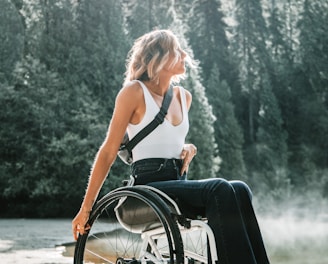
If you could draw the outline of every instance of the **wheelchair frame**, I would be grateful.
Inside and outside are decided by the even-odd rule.
[[[175,263],[179,264],[208,263],[209,253],[212,264],[219,263],[214,235],[207,223],[206,219],[190,219],[185,217],[176,203],[173,199],[156,188],[144,185],[121,187],[110,192],[96,203],[90,215],[88,223],[92,228],[85,234],[80,235],[75,246],[74,259],[74,264],[93,263],[138,264],[164,263],[171,264]]]

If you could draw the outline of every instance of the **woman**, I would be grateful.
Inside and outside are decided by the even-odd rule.
[[[173,90],[173,97],[164,122],[134,147],[133,152],[134,162],[131,167],[132,173],[135,177],[135,184],[148,184],[176,197],[180,201],[188,206],[205,213],[209,225],[213,230],[215,236],[220,263],[227,263],[238,264],[269,263],[251,202],[251,192],[245,183],[238,181],[229,182],[220,178],[194,181],[184,179],[190,163],[198,149],[192,144],[185,144],[185,138],[189,129],[188,114],[192,99],[190,92],[181,87],[175,86]],[[86,225],[89,214],[112,164],[116,158],[119,147],[126,130],[131,138],[152,120],[159,110],[164,96],[172,81],[178,81],[185,73],[185,63],[193,60],[182,50],[176,37],[170,30],[155,30],[137,39],[129,54],[125,84],[117,96],[113,116],[105,139],[96,156],[83,202],[80,210],[72,222],[74,238],[77,239],[78,233],[82,234],[91,227]]]

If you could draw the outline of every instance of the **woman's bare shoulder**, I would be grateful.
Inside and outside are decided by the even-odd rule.
[[[190,91],[183,87],[181,87],[183,90],[185,94],[187,105],[187,106],[189,110],[192,100],[192,95]]]
[[[192,98],[192,95],[190,91],[185,88],[183,88],[185,92],[187,98]]]
[[[121,91],[130,93],[141,92],[141,86],[138,81],[130,81],[127,83],[125,83],[121,90]]]
[[[141,87],[139,83],[136,81],[130,81],[123,86],[119,92],[117,98],[119,99],[123,97],[126,99],[131,99],[135,101],[137,99],[141,96],[143,96],[143,92]]]

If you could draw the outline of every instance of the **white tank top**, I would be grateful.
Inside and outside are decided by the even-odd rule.
[[[185,90],[181,87],[179,89],[182,107],[183,118],[180,124],[174,126],[165,118],[163,123],[161,124],[154,130],[136,145],[132,151],[134,162],[142,159],[153,158],[175,158],[179,159],[182,150],[185,142],[185,138],[188,132],[189,128],[188,110],[187,109]],[[146,86],[140,81],[138,81],[143,90],[144,97],[146,108],[144,116],[140,123],[135,125],[130,123],[128,125],[127,131],[130,139],[132,139],[138,132],[152,121],[157,113],[159,112],[160,108],[156,103]]]

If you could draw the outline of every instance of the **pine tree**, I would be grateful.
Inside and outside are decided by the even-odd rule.
[[[328,3],[324,1],[311,1],[305,0],[302,14],[299,22],[300,34],[300,54],[303,66],[302,69],[307,76],[310,84],[312,88],[317,95],[319,100],[323,100],[327,107],[328,105],[327,101],[328,99],[328,69],[327,65],[328,55],[328,46],[327,48],[328,37],[326,33],[328,29],[328,26],[326,22],[328,17]]]
[[[287,134],[283,127],[283,121],[281,117],[280,109],[275,96],[272,91],[267,77],[263,73],[262,78],[262,86],[259,98],[260,102],[259,119],[259,126],[256,135],[256,140],[254,156],[248,159],[255,165],[255,171],[260,172],[259,181],[265,181],[269,187],[275,191],[276,190],[282,188],[289,187],[289,182],[286,169],[288,160],[287,151]]]
[[[308,142],[317,148],[317,155],[314,156],[315,162],[319,167],[324,168],[328,166],[328,151],[320,151],[323,149],[328,149],[328,69],[327,65],[328,57],[328,49],[327,45],[328,39],[327,34],[328,26],[326,22],[328,18],[328,3],[324,1],[322,2],[314,2],[305,0],[302,16],[299,22],[300,34],[300,43],[301,71],[308,81],[307,86],[303,87],[308,95],[308,102],[302,105],[307,108],[304,116],[309,123],[307,128],[304,142]],[[311,116],[316,116],[316,121],[311,120]],[[302,101],[306,98],[301,98]]]
[[[15,67],[15,63],[20,60],[24,47],[24,25],[19,14],[19,10],[17,10],[15,5],[10,1],[1,1],[0,4],[0,62],[1,73],[0,71],[0,82],[3,83],[11,79],[11,74]],[[19,8],[19,3],[17,3],[17,7]]]
[[[74,82],[78,82],[90,88],[95,98],[99,101],[106,111],[103,112],[106,118],[112,112],[114,105],[114,99],[123,82],[125,69],[125,60],[129,45],[128,41],[123,29],[123,16],[120,2],[111,0],[112,1],[103,0],[94,2],[86,1],[81,1],[76,9],[76,19],[75,23],[76,31],[73,47],[69,50],[71,51],[69,63],[70,74],[74,76]]]
[[[243,105],[247,114],[247,122],[242,125],[246,128],[246,149],[245,156],[247,167],[252,173],[254,184],[258,183],[264,180],[264,186],[276,190],[282,187],[284,188],[289,185],[286,171],[287,165],[287,145],[286,143],[287,135],[283,128],[283,122],[280,107],[272,90],[273,80],[274,65],[266,44],[268,32],[259,0],[250,0],[246,1],[237,1],[238,10],[235,15],[238,24],[235,30],[236,37],[233,41],[233,47],[234,53],[240,62],[239,67],[240,75],[241,91],[244,96]],[[239,112],[243,109],[239,107]]]
[[[217,93],[220,82],[215,85],[215,80],[223,80],[224,85],[236,85],[236,78],[232,78],[234,72],[229,56],[228,47],[229,43],[226,34],[227,26],[224,21],[224,13],[222,12],[221,1],[215,0],[205,0],[201,1],[194,1],[191,3],[187,1],[184,4],[190,9],[186,8],[186,15],[181,16],[181,20],[188,24],[189,29],[186,35],[196,58],[202,70],[200,71],[201,81],[205,88],[205,92],[210,104],[213,108],[213,113],[216,118],[222,117],[220,112],[221,106],[217,105],[218,101]],[[217,120],[213,123],[214,127],[215,142],[219,147],[220,155],[223,159],[222,167],[219,174],[228,177],[245,177],[244,166],[242,159],[241,149],[239,149],[240,153],[234,156],[233,146],[228,150],[227,140],[231,143],[226,137],[221,138],[223,130],[220,126],[222,120]],[[237,146],[241,140],[236,138]],[[233,157],[238,160],[231,163]]]
[[[217,145],[215,141],[213,124],[215,119],[211,107],[205,94],[205,90],[199,79],[199,73],[195,70],[190,70],[188,74],[188,78],[183,82],[183,86],[191,92],[193,96],[193,102],[191,107],[189,116],[190,124],[189,134],[187,140],[188,141],[196,145],[198,149],[197,154],[191,165],[191,169],[189,174],[189,178],[194,179],[199,179],[211,177],[216,177],[220,167],[221,159],[217,152]]]
[[[190,6],[189,13],[184,18],[190,29],[186,35],[194,52],[195,58],[200,61],[202,81],[206,88],[206,94],[210,97],[212,91],[208,89],[206,81],[211,75],[213,67],[216,65],[220,73],[220,78],[228,82],[233,81],[231,75],[233,70],[229,56],[228,47],[229,43],[226,34],[227,26],[224,21],[224,13],[222,12],[221,1],[217,0],[204,0],[200,1],[194,1]]]
[[[260,88],[261,77],[260,74],[264,69],[268,71],[271,66],[271,61],[265,45],[265,41],[267,36],[267,31],[266,24],[263,18],[261,5],[259,0],[248,0],[246,1],[236,1],[237,9],[235,16],[237,23],[237,25],[234,30],[235,37],[233,40],[232,45],[233,53],[237,61],[239,61],[239,76],[241,88],[241,92],[245,97],[244,102],[247,104],[240,110],[244,112],[246,109],[247,116],[244,114],[247,121],[244,125],[245,133],[245,139],[247,144],[252,144],[255,140],[256,129],[257,125],[256,114],[258,106],[258,92]]]
[[[74,43],[70,49],[69,70],[67,77],[72,83],[72,86],[79,98],[83,100],[90,99],[97,104],[96,111],[96,122],[92,123],[86,135],[94,135],[90,140],[94,146],[92,150],[93,155],[95,155],[97,150],[104,139],[105,135],[114,107],[114,103],[117,93],[121,88],[124,80],[125,62],[130,43],[128,38],[124,29],[124,19],[122,5],[120,1],[111,0],[93,1],[80,1],[75,10],[75,18],[74,25],[75,29],[74,38]],[[110,183],[106,182],[101,192],[107,192],[111,189],[121,186],[122,180],[128,177],[128,169],[125,164],[119,162],[115,162],[111,170],[110,176]],[[91,107],[94,105],[82,105],[78,103],[76,108]],[[91,91],[85,95],[84,89]],[[84,177],[84,184],[86,184],[86,177]],[[94,156],[89,161],[92,162]]]
[[[190,126],[189,133],[187,140],[197,146],[198,150],[197,158],[194,159],[191,165],[191,169],[189,174],[190,178],[197,179],[212,177],[217,177],[220,167],[221,159],[218,153],[217,144],[215,141],[214,130],[213,126],[215,119],[212,108],[206,95],[205,88],[200,80],[200,68],[196,67],[188,70],[186,79],[182,83],[183,86],[193,94],[193,101],[189,115]],[[187,50],[191,57],[194,57],[193,52],[185,36],[186,32],[186,29],[179,15],[175,15],[176,19],[170,26],[178,37],[181,45],[186,50]]]
[[[156,28],[161,29],[166,29],[175,21],[174,0],[165,1],[157,0],[146,0],[142,1],[134,0],[123,0],[124,5],[126,26],[130,36],[133,40],[150,31]]]
[[[123,81],[124,61],[119,56],[124,50],[124,41],[119,37],[124,36],[119,30],[120,35],[115,35],[117,28],[109,30],[110,22],[104,19],[98,25],[96,38],[103,40],[96,43],[100,46],[92,45],[87,46],[81,39],[77,39],[77,28],[78,16],[73,12],[74,8],[69,1],[63,0],[57,3],[48,1],[38,2],[24,2],[23,8],[25,31],[25,47],[22,61],[16,65],[12,82],[2,93],[1,102],[6,106],[6,110],[1,117],[8,130],[1,132],[4,147],[1,154],[5,165],[1,170],[19,177],[20,184],[10,181],[11,177],[3,188],[3,197],[15,202],[16,197],[20,197],[38,205],[33,212],[39,214],[60,215],[62,209],[58,205],[62,199],[70,199],[77,207],[83,194],[92,161],[96,151],[105,135],[109,119],[107,109],[114,106],[109,103],[108,108],[102,107],[106,99],[105,94],[110,98],[114,98]],[[114,7],[104,9],[115,13],[112,22],[123,24],[118,18],[120,14]],[[92,47],[98,57],[88,60],[90,52],[86,47]],[[93,68],[80,66],[87,62],[94,62]],[[46,199],[48,203],[38,203],[39,199]],[[120,47],[120,52],[111,49]],[[112,17],[104,14],[102,18]],[[20,144],[16,143],[17,139],[21,139]],[[107,86],[116,88],[111,90]],[[90,43],[95,39],[89,39]],[[98,7],[98,11],[103,9]],[[106,50],[108,46],[112,47]]]
[[[325,44],[327,37],[325,33],[327,14],[327,4],[323,2],[318,2],[304,1],[302,11],[297,26],[299,33],[299,47],[295,52],[295,61],[293,77],[293,82],[290,83],[289,92],[291,94],[293,110],[288,116],[288,126],[289,134],[293,135],[289,141],[290,147],[292,151],[290,159],[291,176],[294,184],[303,188],[303,183],[309,180],[319,182],[322,180],[320,175],[324,175],[328,164],[327,155],[327,137],[328,133],[327,86],[328,88],[327,78],[328,74],[326,65],[327,57],[326,46]]]
[[[222,177],[230,179],[241,179],[245,180],[247,178],[245,166],[243,158],[243,144],[244,142],[242,130],[235,116],[234,110],[234,106],[232,102],[232,97],[230,89],[226,81],[220,81],[218,68],[214,65],[211,75],[207,83],[208,87],[207,88],[213,91],[212,96],[209,97],[209,102],[213,107],[213,112],[216,118],[214,123],[215,139],[218,145],[220,157],[222,158],[221,168],[218,174]]]

